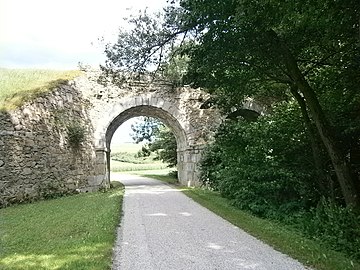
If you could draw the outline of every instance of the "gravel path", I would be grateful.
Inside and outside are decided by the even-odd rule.
[[[156,180],[136,176],[115,174],[112,178],[122,182],[126,187],[123,207],[124,215],[118,231],[118,237],[114,248],[113,269],[120,270],[198,270],[254,269],[259,270],[294,270],[307,269],[298,262],[276,251],[193,201],[179,191]]]

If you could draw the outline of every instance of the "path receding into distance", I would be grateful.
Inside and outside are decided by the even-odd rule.
[[[113,174],[111,179],[120,181],[126,186],[123,207],[123,215],[114,249],[113,270],[216,270],[237,269],[276,270],[292,270],[309,269],[292,259],[251,236],[195,202],[176,189],[152,179],[129,175]]]

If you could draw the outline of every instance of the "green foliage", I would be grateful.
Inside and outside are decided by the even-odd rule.
[[[159,161],[152,161],[148,163],[139,163],[125,162],[111,161],[110,168],[111,172],[130,172],[147,171],[152,170],[150,171],[157,170],[161,170],[166,168],[167,166],[168,165]]]
[[[175,50],[188,57],[185,82],[197,87],[204,87],[216,97],[215,101],[226,113],[242,108],[244,97],[255,97],[271,107],[273,101],[296,99],[299,103],[304,102],[303,116],[307,115],[315,133],[311,136],[317,139],[321,148],[325,149],[341,188],[342,195],[348,205],[360,208],[360,202],[355,178],[351,177],[354,167],[350,165],[347,156],[354,145],[359,149],[358,140],[358,128],[359,120],[357,116],[359,79],[359,46],[358,36],[360,3],[356,0],[343,1],[339,0],[305,1],[300,2],[288,1],[278,2],[274,1],[228,0],[224,1],[182,0],[179,7],[170,4],[163,15],[152,17],[145,13],[133,18],[130,22],[134,25],[134,29],[126,33],[121,32],[117,43],[107,47],[106,53],[108,57],[107,68],[114,71],[128,67],[134,71],[144,71],[148,67],[162,67],[164,62],[169,61],[176,43],[181,43]],[[347,124],[347,128],[332,128],[340,118],[327,108],[325,96],[335,102],[349,100],[352,110],[340,115],[353,117]],[[179,41],[180,35],[186,42]],[[336,95],[328,95],[332,90]],[[350,143],[343,143],[349,138]],[[347,131],[349,136],[343,136]],[[335,106],[336,110],[342,106]]]
[[[140,149],[136,155],[136,157],[147,157],[151,155],[151,151],[145,146],[142,146],[141,151]]]
[[[141,149],[136,156],[143,157],[150,156],[150,153],[155,153],[155,160],[160,160],[166,163],[171,167],[176,166],[177,162],[177,145],[176,140],[173,134],[169,128],[168,128],[158,120],[154,118],[150,117],[144,117],[144,121],[132,126],[133,133],[133,138],[137,143],[140,142],[146,141],[150,142]]]
[[[79,123],[72,123],[67,126],[67,136],[68,142],[71,148],[76,151],[80,149],[83,143],[85,142],[86,138],[86,128],[82,125]]]
[[[258,122],[247,122],[243,120],[225,122],[218,131],[215,142],[205,151],[201,165],[201,178],[205,184],[231,200],[233,205],[258,216],[273,219],[300,229],[306,236],[316,238],[332,248],[359,260],[359,241],[357,236],[360,232],[359,215],[352,211],[327,201],[334,198],[330,197],[324,201],[320,183],[315,181],[317,176],[312,157],[311,148],[301,118],[299,110],[294,103],[282,103],[275,106],[271,114],[259,118]]]
[[[183,85],[183,83],[184,77],[187,71],[189,59],[190,58],[186,55],[182,55],[174,51],[174,52],[170,54],[168,62],[164,63],[162,67],[162,76],[166,79],[164,80],[170,81],[173,85],[177,86],[178,85]]]
[[[312,209],[308,212],[298,216],[296,221],[293,225],[301,228],[302,231],[308,236],[325,243],[334,250],[337,250],[347,254],[357,260],[360,260],[360,216],[352,210],[348,208],[341,207],[330,201],[325,199],[322,199],[317,207]]]
[[[173,134],[169,129],[164,126],[160,128],[159,129],[156,135],[156,140],[153,142],[149,144],[149,150],[156,153],[156,159],[160,160],[168,164],[169,167],[173,167],[176,166],[177,162],[177,145],[176,140]]]
[[[22,269],[27,270],[50,269],[110,269],[112,261],[111,259],[112,249],[115,239],[115,233],[121,213],[121,205],[123,193],[123,189],[114,189],[113,191],[104,193],[86,193],[52,200],[42,201],[31,204],[21,205],[0,209],[1,220],[0,225],[0,245],[1,249],[0,258],[0,268],[6,270]]]
[[[135,123],[135,124],[131,125],[131,128],[133,132],[131,135],[133,139],[136,143],[145,142],[152,142],[155,138],[160,126],[163,126],[162,122],[154,118],[150,117],[142,117],[141,121]]]
[[[148,170],[154,170],[166,168],[167,164],[156,160],[154,160],[156,154],[152,153],[151,155],[145,157],[140,155],[134,151],[138,148],[136,144],[132,146],[127,145],[127,148],[120,148],[131,152],[116,152],[111,154],[111,160],[110,164],[111,168],[111,171],[116,172],[126,172]]]
[[[247,122],[243,120],[226,122],[220,128],[217,134],[215,143],[206,151],[201,164],[203,181],[223,194],[228,197],[234,199],[234,203],[243,209],[247,209],[262,216],[270,216],[272,212],[285,204],[289,207],[301,208],[316,203],[312,201],[316,195],[316,187],[311,183],[313,174],[311,164],[311,153],[306,146],[307,141],[304,132],[304,128],[301,124],[299,110],[294,106],[281,105],[274,109],[274,115],[261,117],[258,122]],[[288,214],[284,210],[284,215]]]
[[[153,159],[153,157],[145,156],[147,157],[140,156],[136,153],[137,154],[126,152],[116,152],[118,153],[111,154],[111,159],[115,161],[131,163],[136,164],[142,164],[151,163],[151,162]]]
[[[259,118],[258,122],[226,121],[219,130],[214,143],[206,152],[202,164],[202,178],[204,183],[232,200],[234,205],[263,217],[273,218],[286,223],[309,214],[313,229],[307,229],[308,233],[319,230],[322,240],[356,257],[358,244],[347,237],[342,240],[339,235],[358,234],[349,230],[330,231],[331,226],[344,228],[343,224],[359,227],[350,221],[353,214],[342,208],[345,204],[360,210],[360,187],[359,183],[360,161],[359,72],[360,68],[359,21],[360,2],[356,0],[286,1],[180,0],[180,7],[170,6],[155,27],[129,32],[118,41],[111,50],[107,50],[110,66],[116,69],[132,66],[131,51],[142,52],[136,60],[141,67],[133,70],[144,70],[149,66],[162,66],[164,60],[168,61],[171,50],[179,35],[191,39],[179,46],[180,55],[188,57],[185,83],[204,88],[213,95],[212,99],[227,114],[243,108],[244,98],[251,97],[267,106],[267,115]],[[340,206],[325,206],[322,216],[313,211],[323,196]],[[133,23],[156,22],[155,18],[140,18],[134,18]],[[335,212],[342,217],[339,222],[325,220]],[[322,219],[325,227],[317,227]],[[137,40],[129,44],[128,40]]]
[[[179,36],[181,36],[182,40],[186,40],[187,34],[183,31],[177,31],[176,24],[181,18],[178,8],[172,6],[167,9],[166,14],[159,13],[155,14],[150,14],[145,11],[139,13],[139,14],[128,19],[129,30],[119,29],[118,40],[115,44],[107,44],[105,48],[105,52],[107,59],[105,66],[100,66],[105,75],[111,78],[114,83],[121,83],[126,77],[126,75],[133,76],[150,70],[154,71],[154,77],[160,69],[163,69],[163,75],[170,75],[170,80],[175,78],[182,73],[182,69],[178,68],[174,69],[171,63],[177,54],[175,49],[181,41],[179,43]],[[121,75],[125,73],[125,76]]]

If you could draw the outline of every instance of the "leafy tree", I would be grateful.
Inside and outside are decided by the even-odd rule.
[[[167,127],[163,126],[162,127],[161,126],[156,134],[156,138],[153,143],[149,143],[149,150],[156,153],[157,157],[157,159],[161,160],[164,162],[168,163],[168,167],[173,167],[177,165],[177,147],[176,140],[173,134]]]
[[[343,92],[351,99],[352,104],[359,104],[355,94],[359,86],[359,18],[360,4],[358,0],[282,1],[262,0],[258,1],[244,0],[181,0],[180,7],[172,5],[166,9],[163,17],[152,18],[145,13],[132,20],[136,28],[129,32],[121,32],[117,43],[106,48],[108,59],[107,66],[102,68],[110,75],[116,75],[118,70],[130,68],[134,71],[144,71],[147,66],[159,66],[168,59],[169,53],[176,44],[180,44],[179,54],[187,54],[190,58],[186,80],[196,86],[205,87],[217,97],[225,111],[241,106],[244,97],[250,96],[267,99],[295,99],[302,109],[303,121],[307,124],[308,134],[320,148],[324,147],[336,174],[346,204],[353,207],[360,207],[360,200],[356,180],[348,160],[349,148],[345,147],[339,139],[339,131],[334,127],[336,123],[321,99],[329,91],[339,94]],[[181,40],[193,39],[183,47]],[[354,121],[348,121],[350,127]]]
[[[218,191],[224,196],[230,199],[233,204],[242,209],[261,217],[270,218],[295,227],[311,238],[323,241],[332,248],[346,253],[354,258],[360,258],[359,248],[360,244],[359,238],[360,234],[359,222],[360,216],[350,209],[340,207],[332,200],[341,194],[339,187],[336,182],[331,186],[327,187],[331,193],[330,200],[324,198],[322,183],[318,181],[316,168],[313,163],[309,137],[307,136],[300,109],[294,101],[274,104],[272,113],[264,116],[260,116],[256,122],[243,119],[229,119],[222,124],[217,133],[213,144],[204,152],[201,164],[201,178],[206,185]]]
[[[160,121],[154,118],[150,117],[143,117],[143,121],[139,122],[132,126],[133,133],[132,136],[136,143],[143,142],[149,142],[145,145],[144,145],[137,155],[140,156],[149,156],[152,152],[156,154],[156,159],[161,160],[167,163],[169,167],[174,167],[177,163],[177,147],[176,140],[172,132]]]
[[[311,153],[304,126],[301,120],[301,114],[295,104],[281,103],[276,106],[272,114],[260,118],[255,122],[250,122],[243,120],[229,120],[222,124],[216,135],[216,141],[205,151],[201,166],[201,177],[204,182],[220,192],[225,196],[233,199],[234,203],[241,208],[262,216],[270,216],[275,212],[279,215],[288,215],[296,210],[307,209],[311,206],[315,206],[320,197],[319,184],[313,181],[315,174],[314,166],[311,161]]]
[[[294,1],[226,1],[219,5],[215,5],[214,1],[192,1],[187,1],[183,4],[189,13],[206,31],[202,36],[198,45],[189,52],[191,58],[190,67],[190,79],[201,85],[221,92],[226,96],[230,93],[239,97],[231,100],[237,102],[245,95],[251,95],[262,94],[263,89],[272,89],[267,94],[277,91],[280,86],[292,94],[295,98],[300,97],[305,106],[305,113],[314,124],[331,160],[341,187],[346,203],[353,206],[359,207],[359,198],[355,180],[352,176],[351,170],[344,150],[339,142],[336,134],[319,100],[319,94],[326,86],[327,82],[353,67],[355,57],[359,53],[357,32],[358,28],[357,10],[359,10],[359,3],[350,1],[346,3],[342,1],[309,1],[294,3]],[[354,70],[348,74],[354,76]],[[207,8],[199,8],[206,4]],[[357,90],[350,87],[349,91]]]
[[[159,131],[160,126],[163,126],[162,122],[154,118],[150,117],[142,117],[141,121],[137,122],[136,123],[131,125],[131,128],[133,132],[131,135],[133,140],[137,143],[144,142],[152,142],[155,140],[157,132]]]

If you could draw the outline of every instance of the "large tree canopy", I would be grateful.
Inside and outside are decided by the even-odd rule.
[[[174,53],[174,47],[178,54],[189,56],[189,65],[185,80],[195,86],[204,87],[216,96],[218,103],[226,111],[239,107],[245,97],[251,96],[261,100],[270,100],[295,99],[301,108],[304,121],[307,125],[308,133],[320,148],[324,147],[336,173],[346,204],[353,207],[360,208],[360,201],[358,189],[358,179],[354,174],[349,163],[349,150],[339,138],[340,130],[335,127],[337,116],[330,112],[324,99],[338,99],[349,100],[349,106],[354,107],[359,106],[360,43],[359,38],[359,20],[360,4],[358,0],[285,1],[262,0],[258,1],[244,0],[227,0],[223,1],[209,0],[181,0],[179,6],[173,4],[166,8],[163,16],[152,17],[145,13],[133,19],[134,29],[129,32],[120,32],[118,43],[107,46],[106,51],[108,58],[107,64],[103,69],[110,75],[117,75],[119,70],[128,69],[138,72],[144,71],[148,67],[161,69]],[[347,119],[347,126],[351,126],[355,119]],[[355,111],[352,107],[348,111]],[[354,135],[355,140],[360,139]],[[317,150],[313,148],[315,155]]]

